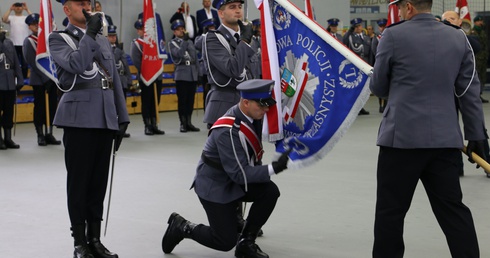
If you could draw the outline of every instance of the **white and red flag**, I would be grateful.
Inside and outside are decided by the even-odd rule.
[[[54,19],[50,0],[40,0],[40,11],[38,35],[37,45],[36,52],[36,65],[40,71],[53,81],[57,82],[56,69],[54,63],[50,55],[48,45],[49,47],[48,39],[50,34],[54,29]]]
[[[471,23],[471,18],[468,6],[467,0],[457,0],[455,10],[460,16],[461,19]]]
[[[158,38],[156,21],[155,14],[153,7],[153,0],[143,0],[143,15],[144,33],[143,42],[144,40],[142,55],[142,61],[140,75],[142,81],[148,86],[153,82],[160,76],[163,71],[163,61],[159,55],[159,43]]]
[[[399,12],[399,10],[396,4],[392,4],[390,5],[389,5],[387,22],[386,26],[390,26],[391,24],[396,23],[400,21]],[[395,0],[390,0],[390,3],[394,1]]]
[[[311,6],[311,1],[309,0],[305,0],[305,11],[306,17],[307,15],[310,19],[315,20],[313,9],[312,4]]]

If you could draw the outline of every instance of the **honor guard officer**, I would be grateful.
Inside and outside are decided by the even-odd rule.
[[[157,124],[156,119],[157,114],[155,106],[155,100],[156,98],[159,105],[160,101],[160,96],[162,88],[162,83],[161,76],[158,76],[157,79],[148,86],[142,81],[140,75],[141,71],[143,48],[144,44],[144,24],[142,19],[138,19],[135,23],[134,26],[137,31],[138,38],[133,40],[131,47],[131,58],[134,64],[138,71],[138,78],[141,91],[141,112],[142,116],[145,126],[145,135],[163,135],[166,133],[164,131],[159,129]],[[155,93],[152,84],[155,83],[156,87],[157,96],[155,98]]]
[[[338,27],[340,20],[336,18],[332,18],[328,20],[327,21],[328,25],[327,28],[327,32],[329,32],[333,37],[337,39],[341,42],[343,42],[343,38],[341,34],[339,33],[338,32]]]
[[[351,27],[348,32],[343,36],[344,44],[352,51],[361,58],[368,64],[372,65],[371,60],[371,41],[368,36],[363,33],[363,24],[362,26],[363,20],[360,18],[356,18],[351,20]],[[369,115],[369,112],[363,108],[359,111],[359,115]]]
[[[375,63],[375,59],[377,51],[377,48],[383,32],[385,29],[388,21],[384,18],[382,18],[377,20],[378,30],[379,30],[379,34],[375,35],[375,36],[372,40],[371,46],[372,50],[373,60],[373,64]],[[379,113],[383,113],[385,108],[387,104],[388,99],[378,98],[379,106]]]
[[[239,102],[240,96],[236,88],[239,83],[252,78],[250,71],[250,61],[255,53],[250,45],[253,34],[252,24],[244,25],[241,20],[243,16],[243,12],[242,8],[243,0],[214,0],[213,5],[218,11],[222,24],[217,30],[208,32],[203,43],[203,57],[208,70],[208,79],[211,85],[211,89],[206,98],[206,108],[203,120],[209,127],[231,107]]]
[[[202,30],[202,34],[198,35],[195,40],[194,47],[201,53],[197,56],[200,57],[199,62],[199,75],[203,78],[200,80],[203,86],[203,96],[204,110],[206,107],[205,102],[208,91],[209,92],[210,88],[207,71],[204,61],[202,57],[202,45],[204,37],[210,30],[214,30],[216,29],[216,25],[215,24],[216,20],[213,18],[209,18],[211,19],[204,20],[201,24]],[[217,12],[216,10],[216,14],[217,16]]]
[[[29,84],[33,87],[34,97],[34,124],[37,135],[37,142],[39,146],[46,146],[49,144],[56,145],[60,145],[61,141],[57,140],[53,135],[53,126],[51,126],[56,112],[58,100],[56,83],[43,73],[39,69],[36,64],[36,51],[37,49],[39,14],[33,13],[26,17],[25,22],[29,27],[32,32],[32,34],[25,39],[23,45],[23,55],[25,60],[31,69],[29,80]],[[49,113],[46,112],[46,93],[48,96]],[[48,114],[49,124],[46,124]],[[43,132],[43,125],[47,126]]]
[[[121,83],[125,99],[126,99],[127,93],[130,86],[132,86],[132,80],[128,62],[127,61],[127,55],[122,48],[118,48],[117,35],[117,26],[113,25],[108,25],[108,35],[107,37],[111,45],[112,50],[114,54],[114,59]],[[130,137],[130,133],[125,133],[124,135],[125,139]]]
[[[261,24],[260,19],[255,19],[252,21],[253,29],[253,36],[250,45],[255,52],[255,54],[251,60],[251,72],[254,78],[258,79],[262,78],[261,54]]]
[[[72,233],[74,240],[74,257],[93,258],[117,258],[118,255],[108,251],[100,241],[100,234],[104,199],[107,187],[111,152],[114,140],[113,155],[117,151],[127,127],[129,120],[122,87],[115,64],[112,50],[107,38],[99,34],[102,24],[100,14],[89,15],[91,5],[89,0],[59,0],[63,5],[63,9],[69,20],[69,25],[65,30],[51,33],[49,37],[49,46],[52,57],[56,65],[60,88],[64,93],[60,100],[57,112],[53,124],[64,129],[63,142],[65,149],[65,163],[67,171],[67,201]]]
[[[237,88],[241,95],[240,102],[228,110],[211,128],[199,162],[193,184],[194,189],[208,217],[209,225],[195,224],[186,220],[175,212],[171,214],[168,220],[168,227],[162,240],[162,248],[165,253],[171,253],[176,245],[185,238],[190,238],[203,245],[219,251],[229,251],[236,245],[235,256],[239,258],[264,258],[269,256],[260,249],[254,242],[260,229],[267,221],[273,211],[280,193],[276,184],[271,181],[271,176],[279,173],[287,168],[288,157],[289,151],[282,154],[279,159],[268,165],[262,165],[261,159],[263,151],[261,144],[260,133],[262,126],[262,120],[269,107],[276,104],[272,96],[274,81],[270,80],[255,79],[241,83]],[[236,230],[236,208],[239,202],[252,202],[245,226],[238,238]]]
[[[194,106],[194,98],[196,90],[199,73],[199,69],[197,61],[197,52],[192,41],[189,37],[189,35],[185,30],[185,25],[183,20],[177,19],[172,22],[171,27],[175,36],[171,41],[168,47],[173,63],[175,64],[174,79],[176,83],[176,89],[178,100],[178,113],[180,121],[180,132],[184,133],[188,131],[195,132],[201,131],[200,129],[195,127],[191,122],[192,114]]]
[[[16,55],[15,48],[12,41],[5,36],[6,31],[0,31],[0,82],[0,107],[0,149],[18,149],[20,146],[14,142],[11,137],[11,130],[14,124],[14,107],[16,100],[16,90],[20,90],[22,88],[24,79],[22,73],[19,61]],[[4,139],[2,139],[1,128],[3,128],[4,134]]]

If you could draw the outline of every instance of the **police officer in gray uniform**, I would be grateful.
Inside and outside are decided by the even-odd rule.
[[[144,25],[142,19],[138,19],[135,23],[134,26],[138,34],[138,38],[134,39],[132,43],[130,52],[131,58],[134,64],[138,71],[138,75],[141,92],[141,112],[142,116],[145,126],[145,135],[163,135],[166,133],[164,131],[159,129],[157,124],[156,119],[157,114],[155,106],[159,104],[160,102],[161,91],[163,86],[160,74],[155,81],[151,83],[147,86],[141,79],[140,75],[141,71],[143,48],[144,44],[145,44],[143,39],[144,33]],[[153,84],[157,85],[156,86],[156,92],[157,96],[155,97],[154,87]],[[157,103],[155,105],[155,99],[157,99]]]
[[[212,5],[217,9],[222,23],[216,31],[209,31],[203,43],[203,58],[208,71],[208,79],[211,85],[211,89],[206,98],[206,108],[204,116],[204,121],[209,127],[231,107],[239,102],[240,97],[236,87],[239,83],[252,78],[250,71],[250,61],[255,53],[249,44],[253,35],[252,24],[244,25],[239,18],[235,14],[237,8],[242,9],[243,0],[215,0]],[[235,7],[233,9],[229,8],[231,6]]]
[[[195,38],[194,46],[199,53],[198,55],[199,59],[199,76],[201,76],[201,78],[200,82],[202,83],[203,89],[203,96],[204,110],[206,107],[205,102],[208,91],[209,92],[210,88],[207,71],[204,61],[202,57],[202,46],[203,40],[207,34],[209,30],[215,30],[215,22],[214,18],[210,18],[201,22],[201,27],[203,28],[202,33]]]
[[[343,38],[341,34],[339,33],[338,32],[338,27],[340,20],[337,18],[332,18],[327,20],[328,25],[327,28],[327,32],[329,32],[333,37],[337,39],[341,42],[343,43]]]
[[[29,27],[32,32],[32,34],[25,39],[23,45],[23,55],[26,62],[30,67],[31,71],[29,80],[29,84],[33,87],[34,97],[34,123],[37,135],[37,142],[39,146],[46,146],[49,144],[56,145],[60,145],[61,141],[57,140],[53,135],[53,126],[48,126],[46,124],[46,99],[45,94],[48,93],[49,111],[49,125],[52,125],[53,119],[55,115],[58,101],[57,90],[55,82],[39,70],[36,64],[37,36],[38,32],[39,14],[33,13],[26,17],[25,22]],[[44,133],[42,125],[46,125],[45,133]]]
[[[20,90],[22,88],[24,79],[22,73],[19,61],[17,57],[13,42],[5,37],[6,31],[0,31],[0,107],[0,127],[2,127],[4,131],[4,140],[2,138],[0,129],[0,149],[18,149],[20,146],[14,142],[11,137],[11,130],[13,126],[14,107],[16,99],[16,90]]]
[[[184,133],[188,131],[195,132],[201,131],[200,129],[195,127],[191,122],[192,114],[194,106],[194,100],[199,72],[199,68],[197,60],[197,52],[194,46],[194,44],[185,30],[185,25],[183,20],[177,19],[172,22],[171,27],[175,36],[168,45],[170,54],[173,62],[175,64],[174,79],[176,83],[176,89],[178,100],[178,113],[180,121],[180,132]]]
[[[87,258],[97,257],[110,258],[117,258],[118,255],[108,251],[100,241],[100,234],[103,211],[103,204],[107,186],[111,152],[114,140],[114,153],[118,149],[129,122],[122,86],[117,72],[111,47],[107,38],[99,34],[102,24],[100,14],[88,15],[91,5],[89,0],[59,0],[63,5],[63,9],[69,20],[69,25],[65,30],[52,33],[49,37],[49,46],[53,60],[55,61],[61,90],[65,92],[60,100],[57,112],[53,124],[64,129],[63,142],[65,149],[65,163],[67,171],[67,195],[68,209],[75,248],[73,256]]]
[[[287,168],[289,150],[282,154],[279,159],[268,165],[262,165],[261,157],[263,152],[259,133],[262,127],[262,118],[272,105],[277,104],[272,97],[274,81],[270,80],[254,79],[241,83],[237,88],[241,95],[240,102],[228,110],[224,116],[218,119],[210,131],[199,162],[193,184],[196,193],[207,214],[209,226],[201,224],[198,225],[186,220],[175,212],[171,214],[168,220],[169,225],[162,240],[162,248],[165,253],[171,253],[177,244],[185,238],[190,238],[207,247],[222,251],[229,251],[236,245],[235,256],[239,258],[263,258],[270,257],[254,243],[260,229],[267,221],[273,211],[280,193],[276,184],[271,181],[271,176],[279,173]],[[252,202],[245,226],[237,240],[236,223],[236,207],[239,202]]]

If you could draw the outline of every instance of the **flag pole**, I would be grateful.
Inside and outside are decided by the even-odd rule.
[[[336,50],[343,56],[366,74],[371,76],[373,68],[354,53],[347,48],[341,43],[336,39],[329,35],[327,31],[317,23],[313,21],[309,18],[300,10],[293,4],[286,0],[273,0],[286,9],[290,13],[303,23],[317,35],[321,38]]]
[[[153,83],[154,95],[155,106],[156,116],[155,114],[156,118],[156,123],[158,126],[159,122],[159,106],[158,101],[157,88],[156,83]]]
[[[45,93],[45,104],[46,120],[46,129],[49,133],[50,131],[50,126],[51,128],[50,119],[49,102],[49,95],[47,91]]]
[[[479,166],[483,168],[486,174],[490,174],[490,164],[482,158],[473,152],[472,153],[472,158]],[[461,151],[469,157],[468,153],[467,152],[467,147],[465,146],[463,146],[463,148]]]

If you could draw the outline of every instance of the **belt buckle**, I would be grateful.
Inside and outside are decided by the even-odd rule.
[[[189,66],[191,62],[188,60],[186,60],[185,63],[186,66]]]
[[[103,78],[101,80],[101,87],[104,91],[105,90],[109,88],[109,84],[107,79]]]
[[[6,70],[10,69],[10,64],[6,63],[5,64],[5,68]]]

